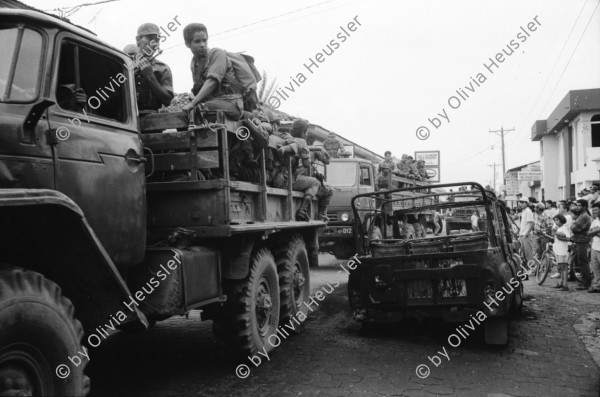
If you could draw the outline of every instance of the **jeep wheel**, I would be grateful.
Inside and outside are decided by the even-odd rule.
[[[0,269],[0,347],[0,396],[86,396],[89,391],[89,378],[82,373],[88,360],[83,360],[77,368],[70,363],[67,357],[77,355],[81,348],[80,342],[83,336],[83,330],[79,321],[73,317],[74,309],[70,301],[62,296],[61,289],[54,283],[46,279],[39,273],[8,267]]]
[[[291,238],[293,240],[282,243],[277,248],[275,256],[276,260],[279,279],[280,297],[280,325],[291,324],[296,327],[300,327],[292,318],[301,311],[306,317],[308,314],[308,307],[302,303],[308,302],[310,291],[310,279],[308,259],[306,247],[303,240],[300,236],[296,235]],[[297,328],[294,331],[300,330]]]
[[[354,253],[355,253],[355,249],[351,243],[345,242],[336,242],[335,246],[333,248],[333,253],[336,259],[341,260],[345,260],[351,258]]]
[[[253,355],[265,348],[267,353],[274,348],[273,341],[269,341],[269,337],[276,334],[279,321],[280,305],[280,293],[277,272],[274,257],[268,249],[263,248],[253,254],[250,263],[250,272],[247,278],[243,280],[232,282],[225,287],[228,300],[224,306],[215,316],[213,324],[213,331],[219,348],[228,353],[235,356]]]

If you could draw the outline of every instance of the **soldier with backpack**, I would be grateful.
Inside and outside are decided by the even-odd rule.
[[[240,119],[244,110],[251,112],[256,109],[258,101],[256,95],[256,83],[261,78],[253,64],[253,58],[240,54],[230,53],[218,48],[207,48],[208,35],[206,26],[198,23],[187,24],[183,31],[184,40],[186,45],[191,51],[193,55],[191,66],[194,84],[191,92],[196,96],[191,102],[181,108],[188,111],[199,105],[206,110],[222,110],[229,118]]]

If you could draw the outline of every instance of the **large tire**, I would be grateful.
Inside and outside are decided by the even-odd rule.
[[[293,317],[301,311],[305,317],[308,315],[308,306],[302,303],[308,302],[310,293],[310,278],[308,258],[305,244],[303,240],[300,236],[296,235],[289,241],[283,242],[278,245],[275,254],[279,280],[280,294],[280,325],[290,324],[298,328],[297,322],[293,321]]]
[[[89,379],[83,372],[88,360],[83,358],[78,367],[67,358],[77,356],[82,349],[80,342],[84,334],[81,324],[74,317],[74,307],[68,299],[62,296],[61,288],[38,273],[10,267],[0,268],[0,396],[84,396],[88,394],[90,384]]]
[[[233,356],[242,357],[249,355],[254,355],[259,351],[271,351],[276,340],[269,342],[269,337],[277,332],[280,309],[280,293],[277,272],[274,257],[268,249],[264,248],[254,253],[251,259],[249,276],[245,279],[227,284],[225,290],[228,296],[228,300],[220,311],[215,314],[213,325],[213,331],[219,348]]]

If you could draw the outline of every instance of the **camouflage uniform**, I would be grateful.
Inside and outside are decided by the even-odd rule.
[[[257,183],[261,181],[261,167],[259,161],[257,161],[258,156],[263,148],[267,148],[269,141],[269,134],[264,126],[263,120],[260,115],[244,112],[243,124],[250,132],[250,136],[246,139],[240,139],[234,134],[228,134],[229,148],[229,156],[230,174],[233,179],[250,182]]]
[[[380,173],[382,172],[382,168],[385,167],[389,169],[392,173],[397,172],[397,168],[395,163],[394,163],[392,159],[386,159],[378,165],[378,173]]]
[[[411,171],[411,163],[412,157],[409,156],[405,154],[403,154],[401,159],[399,163],[398,164],[398,168],[400,175],[404,177],[408,177]]]
[[[173,79],[172,74],[168,65],[156,59],[149,60],[153,56],[154,51],[158,49],[158,46],[152,47],[153,39],[150,46],[141,50],[140,46],[140,38],[144,36],[148,37],[155,36],[158,41],[160,34],[160,29],[156,24],[150,23],[144,23],[138,28],[136,37],[138,49],[136,54],[131,47],[129,50],[134,58],[134,62],[138,63],[143,59],[147,59],[150,63],[154,75],[159,84],[170,94],[170,99],[174,98]],[[151,89],[150,82],[143,75],[139,66],[135,68],[135,79],[137,98],[138,110],[140,114],[158,111],[162,104]]]
[[[429,178],[425,168],[425,163],[423,160],[419,160],[418,162],[417,160],[417,166],[419,173],[420,178],[421,176],[421,180],[425,180]]]
[[[162,105],[156,96],[153,92],[147,79],[142,74],[138,67],[135,72],[135,77],[137,97],[138,109],[140,112],[145,111],[157,111]],[[162,62],[155,59],[150,62],[152,66],[153,73],[160,84],[173,96],[174,91],[173,86],[172,74],[169,66]]]
[[[381,171],[378,175],[376,179],[376,185],[375,183],[376,190],[388,189],[389,190],[390,189],[389,184],[389,166],[385,164],[380,164],[380,167],[379,167]]]
[[[344,150],[344,147],[342,143],[337,137],[333,136],[330,135],[323,143],[323,147],[328,154],[331,158],[339,158],[339,152]]]

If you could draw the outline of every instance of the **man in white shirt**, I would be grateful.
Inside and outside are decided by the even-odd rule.
[[[557,205],[551,200],[546,200],[545,203],[545,209],[544,214],[552,223],[552,221],[554,217],[558,212],[558,211],[555,205]]]
[[[591,248],[591,261],[590,263],[594,278],[591,285],[587,291],[591,293],[600,293],[600,202],[592,204],[592,213],[593,219],[590,230],[588,232],[588,236],[593,237]]]
[[[520,229],[519,233],[521,244],[523,248],[523,254],[525,263],[534,258],[533,257],[532,233],[534,228],[534,219],[533,214],[529,207],[529,203],[528,200],[519,199],[519,206],[521,209],[521,216]]]

